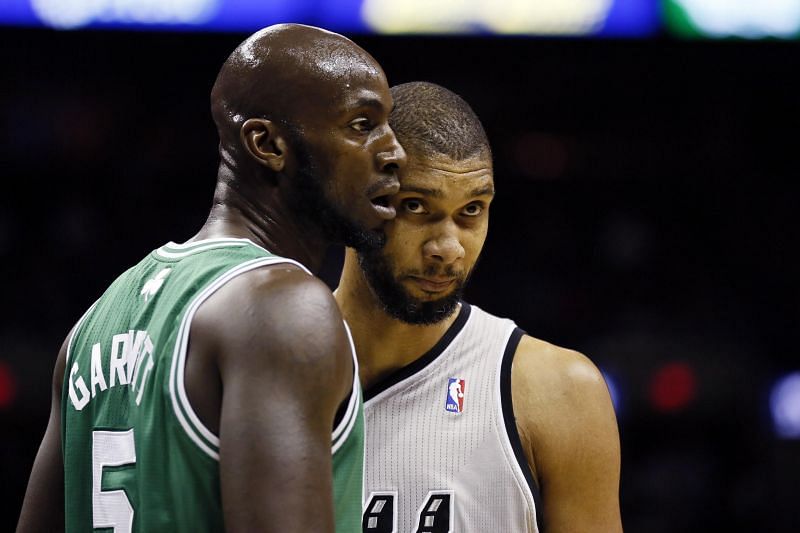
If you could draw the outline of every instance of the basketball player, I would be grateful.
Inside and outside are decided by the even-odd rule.
[[[51,418],[32,472],[18,531],[90,531],[94,528],[122,531],[198,531],[353,532],[360,527],[362,498],[363,418],[357,372],[348,332],[330,291],[304,267],[317,268],[329,242],[342,241],[361,250],[382,245],[382,225],[395,214],[386,199],[399,188],[395,173],[406,157],[387,123],[392,102],[385,76],[373,58],[345,37],[307,26],[281,25],[264,29],[244,41],[224,63],[211,93],[212,113],[220,135],[220,162],[213,206],[206,224],[188,242],[164,244],[118,278],[72,329],[56,360]]]
[[[617,425],[607,389],[599,371],[585,356],[526,335],[511,320],[495,317],[459,298],[485,241],[494,186],[490,147],[478,118],[463,100],[443,87],[417,81],[392,88],[395,106],[389,121],[408,156],[408,164],[400,173],[401,190],[392,200],[398,216],[386,226],[387,243],[383,249],[348,251],[336,298],[353,331],[365,393],[366,449],[365,508],[362,526],[365,533],[413,532],[504,533],[539,532],[615,533],[621,530],[618,496],[620,457]]]

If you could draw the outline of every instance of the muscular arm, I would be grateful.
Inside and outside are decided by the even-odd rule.
[[[544,524],[547,533],[613,533],[622,531],[619,506],[620,451],[617,424],[606,385],[598,369],[583,355],[525,336],[519,345],[512,368],[512,398],[517,424],[528,461],[539,482],[542,495]]]
[[[34,463],[25,496],[16,532],[64,531],[64,485],[63,462],[61,444],[61,394],[65,367],[67,344],[66,339],[57,358],[53,375],[51,407],[48,425]]]
[[[350,391],[353,378],[352,356],[341,317],[329,289],[320,281],[296,269],[270,267],[242,275],[229,283],[202,306],[192,326],[191,342],[213,350],[222,386],[222,403],[219,417],[221,490],[225,524],[228,531],[322,532],[334,530],[332,487],[331,433],[337,408]]]

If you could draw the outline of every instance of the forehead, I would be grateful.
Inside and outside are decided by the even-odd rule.
[[[330,70],[309,80],[307,84],[308,93],[313,96],[305,100],[300,112],[311,120],[327,117],[334,118],[361,108],[373,108],[386,113],[391,110],[392,100],[387,80],[379,67],[363,62],[348,63],[340,69],[336,69],[329,65]]]
[[[494,195],[493,171],[491,160],[485,157],[476,157],[464,160],[456,160],[440,154],[422,157],[409,154],[408,164],[405,169],[400,172],[399,178],[402,191],[414,191],[445,200],[452,200],[456,201],[482,195]]]
[[[299,65],[307,70],[309,81],[320,91],[343,94],[348,89],[388,87],[388,82],[379,64],[363,50],[356,48],[350,43],[337,43],[329,43],[327,47],[319,46],[309,50],[307,56],[295,58]]]

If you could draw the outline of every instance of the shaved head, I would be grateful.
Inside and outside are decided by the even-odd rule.
[[[367,52],[345,37],[316,27],[296,24],[280,24],[265,28],[251,35],[232,52],[221,68],[211,93],[211,110],[219,135],[219,162],[214,206],[226,206],[218,212],[247,212],[263,226],[274,226],[277,220],[322,243],[344,243],[353,247],[381,245],[383,239],[382,225],[395,214],[387,198],[399,188],[395,170],[405,161],[405,154],[388,124],[392,101],[388,83],[381,67]]]
[[[279,24],[262,29],[241,43],[222,66],[211,94],[211,109],[222,143],[230,148],[243,122],[249,118],[256,117],[268,119],[284,125],[294,124],[299,130],[303,128],[295,123],[299,111],[308,100],[334,102],[340,95],[347,79],[355,75],[383,76],[380,66],[367,52],[345,37],[319,28],[296,24]]]

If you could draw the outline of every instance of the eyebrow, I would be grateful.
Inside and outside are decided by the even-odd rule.
[[[472,197],[482,196],[486,195],[493,196],[495,195],[495,191],[493,185],[489,184],[475,189],[470,193]]]
[[[410,185],[401,185],[400,192],[414,192],[439,199],[444,197],[444,193],[439,189],[435,189]],[[493,185],[487,185],[473,189],[468,196],[475,197],[489,195],[493,197],[495,193]]]
[[[423,195],[430,196],[436,198],[440,198],[444,197],[444,193],[439,189],[434,189],[417,186],[409,185],[402,185],[401,183],[400,192],[415,192]]]
[[[383,103],[380,99],[373,97],[359,97],[354,103],[354,107],[360,108],[361,107],[368,107],[373,108],[377,110],[383,110],[385,107]]]

